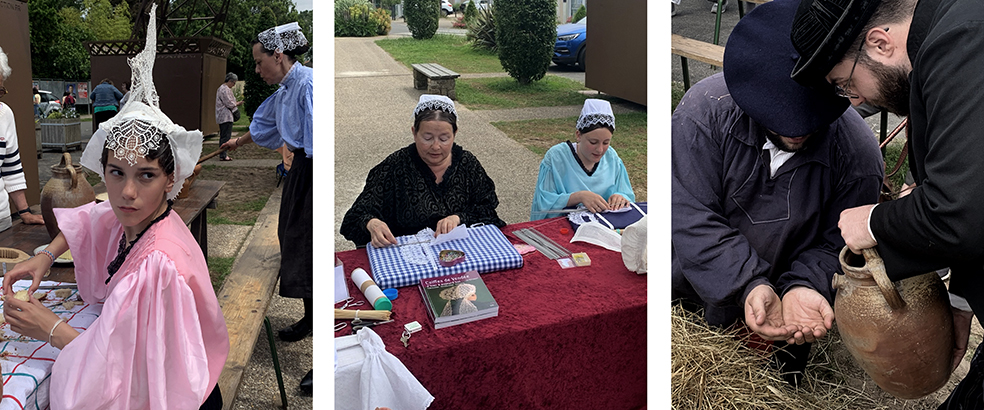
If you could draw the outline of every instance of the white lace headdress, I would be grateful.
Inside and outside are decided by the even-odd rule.
[[[454,102],[449,97],[441,95],[424,94],[421,95],[417,104],[413,112],[413,118],[416,118],[419,113],[426,110],[441,110],[453,115],[457,118]]]
[[[581,113],[576,125],[576,129],[581,130],[596,124],[602,124],[610,126],[614,131],[615,125],[615,118],[612,110],[611,105],[608,101],[599,99],[586,99],[582,108]]]
[[[104,169],[101,159],[103,147],[107,148],[116,159],[125,160],[131,165],[135,165],[137,157],[145,157],[147,153],[159,147],[163,137],[168,138],[174,159],[175,167],[174,174],[175,182],[173,188],[167,194],[167,199],[174,199],[178,194],[185,180],[192,174],[201,154],[203,135],[199,130],[189,131],[173,122],[160,110],[159,99],[153,80],[153,69],[157,51],[156,36],[156,3],[151,9],[145,46],[139,54],[127,61],[132,71],[130,96],[117,115],[99,125],[85,149],[80,161],[83,166],[97,173],[105,181]]]
[[[270,28],[258,34],[257,38],[264,48],[268,50],[279,52],[289,51],[299,47],[306,46],[308,42],[297,22],[290,23]]]

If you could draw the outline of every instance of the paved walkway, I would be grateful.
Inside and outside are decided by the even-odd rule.
[[[411,143],[412,110],[422,92],[413,88],[411,70],[393,59],[374,43],[375,38],[335,38],[335,223],[334,230],[336,250],[354,249],[354,245],[338,233],[344,215],[363,188],[368,171],[391,153]],[[527,222],[540,161],[539,157],[494,127],[489,122],[523,119],[577,117],[581,106],[572,106],[499,110],[472,110],[458,104],[459,130],[455,142],[477,156],[495,183],[500,204],[497,210],[500,217],[508,223]],[[643,109],[638,106],[626,105],[615,108],[620,112]],[[487,75],[469,75],[465,77],[504,75],[496,73]]]

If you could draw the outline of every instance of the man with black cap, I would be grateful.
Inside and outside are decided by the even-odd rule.
[[[984,198],[984,77],[984,4],[978,0],[803,0],[794,19],[791,40],[801,56],[791,75],[795,80],[858,104],[867,101],[909,117],[909,166],[916,186],[909,195],[893,201],[850,209],[842,213],[839,224],[846,243],[853,251],[875,247],[883,258],[888,276],[895,281],[950,266],[950,289],[955,331],[954,367],[965,355],[972,317],[984,315],[984,213],[979,209]],[[967,376],[940,408],[949,408],[971,396],[972,408],[984,408],[984,360],[979,346]]]
[[[741,320],[761,338],[789,343],[779,349],[795,357],[777,357],[785,380],[797,384],[809,353],[809,343],[825,336],[833,321],[831,278],[839,266],[838,255],[844,244],[837,226],[838,216],[844,209],[877,202],[883,168],[876,138],[864,120],[841,98],[800,85],[788,77],[798,56],[788,39],[797,0],[776,0],[759,6],[734,27],[724,53],[724,71],[696,83],[682,99],[672,118],[672,297],[702,305],[709,324],[726,326]]]

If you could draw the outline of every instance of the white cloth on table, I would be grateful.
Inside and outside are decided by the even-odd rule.
[[[638,221],[628,226],[622,233],[621,248],[623,262],[628,270],[641,274],[647,273],[647,265],[648,261],[647,250],[647,220],[648,216],[645,216]]]
[[[405,366],[400,360],[386,350],[382,339],[370,328],[364,328],[355,335],[336,338],[335,402],[333,407],[337,410],[373,410],[377,407],[386,407],[403,410],[422,410],[428,408],[434,398]]]
[[[7,339],[0,344],[2,376],[4,398],[0,403],[0,409],[46,409],[49,405],[49,393],[51,368],[60,350],[49,345],[46,340],[37,340],[24,337],[12,331],[9,326],[3,326],[0,330],[0,337]],[[41,302],[78,331],[84,331],[98,318],[103,307],[103,303],[84,303],[65,310],[62,303],[66,301],[80,301],[78,291],[73,289],[68,297],[57,297],[54,289],[37,291],[46,294],[46,299]],[[21,280],[14,284],[14,290],[27,289],[31,282],[27,280]],[[42,281],[40,286],[61,286],[66,284],[61,282]]]

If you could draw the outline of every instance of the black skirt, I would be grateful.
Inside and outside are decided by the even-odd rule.
[[[284,297],[297,298],[312,298],[313,292],[313,158],[307,158],[304,149],[293,150],[294,156],[291,168],[287,174],[283,188],[279,218],[278,235],[281,253],[280,280],[279,294]]]

